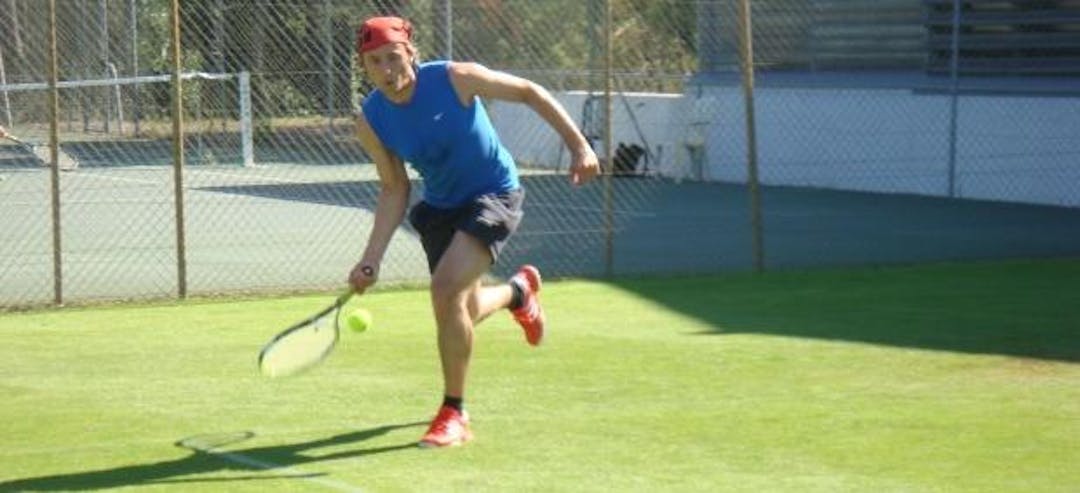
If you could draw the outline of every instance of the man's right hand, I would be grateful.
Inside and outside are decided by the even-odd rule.
[[[361,294],[367,289],[376,283],[378,276],[378,265],[364,260],[356,264],[350,273],[349,278],[349,283],[357,295]]]

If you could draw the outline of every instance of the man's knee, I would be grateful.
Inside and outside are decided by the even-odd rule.
[[[468,284],[464,284],[449,276],[437,274],[432,277],[430,289],[433,301],[437,309],[444,310],[467,309],[470,288]]]

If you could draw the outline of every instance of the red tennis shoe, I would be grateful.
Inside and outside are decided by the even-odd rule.
[[[540,344],[544,336],[545,317],[539,301],[539,294],[542,284],[542,280],[539,270],[531,265],[524,265],[519,270],[509,281],[520,287],[523,295],[521,307],[512,311],[513,318],[517,321],[524,331],[527,342],[531,345],[536,346]]]
[[[429,448],[445,447],[461,445],[471,439],[472,435],[469,425],[469,419],[467,413],[448,406],[442,406],[427,431],[418,444],[420,447]]]

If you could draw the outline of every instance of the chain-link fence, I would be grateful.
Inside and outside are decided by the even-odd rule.
[[[363,249],[378,192],[374,169],[353,136],[351,110],[369,89],[354,62],[355,28],[369,15],[392,12],[412,19],[423,58],[474,61],[540,82],[561,101],[609,165],[605,178],[576,190],[564,175],[570,158],[555,133],[525,106],[490,100],[488,108],[504,142],[518,161],[528,194],[525,222],[495,270],[500,275],[526,260],[540,264],[549,277],[695,273],[751,269],[758,254],[767,268],[1080,253],[1080,1],[750,0],[755,87],[746,92],[740,66],[740,0],[185,0],[179,3],[185,167],[178,173],[174,164],[170,0],[57,0],[54,26],[45,0],[0,0],[0,122],[22,140],[48,144],[50,132],[50,35],[55,25],[59,148],[78,159],[79,169],[53,174],[34,154],[11,142],[0,145],[0,306],[230,292],[323,289],[340,285]],[[428,272],[415,234],[403,226],[385,258],[384,281],[424,281]],[[747,185],[753,155],[763,192],[755,202]],[[752,222],[754,202],[761,204],[762,223]],[[755,254],[755,233],[765,240]]]

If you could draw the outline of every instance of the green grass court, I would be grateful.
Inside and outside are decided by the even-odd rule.
[[[714,277],[551,282],[544,289],[551,333],[541,349],[529,348],[508,316],[495,316],[479,328],[467,402],[477,439],[460,449],[429,451],[414,446],[437,406],[441,390],[433,328],[425,290],[385,290],[360,300],[376,314],[375,328],[363,334],[347,333],[330,361],[310,373],[287,381],[260,378],[254,360],[264,340],[329,301],[329,294],[258,300],[215,300],[48,310],[0,315],[0,441],[0,492],[127,488],[142,491],[526,491],[1068,492],[1080,489],[1080,296],[1080,259],[723,275]]]

